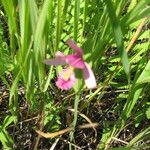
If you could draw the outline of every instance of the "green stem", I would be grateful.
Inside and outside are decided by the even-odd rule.
[[[74,107],[74,114],[73,125],[74,130],[75,128],[77,123],[78,113],[78,107],[80,94],[77,92],[75,96]],[[72,142],[74,139],[74,131],[70,132],[70,141]],[[70,143],[69,148],[71,150],[72,148],[70,147],[72,147]]]
[[[78,92],[75,96],[74,107],[74,114],[73,127],[75,128],[77,123],[78,111],[79,98],[80,96]]]

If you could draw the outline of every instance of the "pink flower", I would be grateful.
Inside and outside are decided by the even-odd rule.
[[[75,83],[76,79],[75,81],[75,76],[72,70],[74,68],[70,68],[71,66],[67,68],[62,71],[58,78],[56,82],[56,86],[63,90],[68,90],[72,88]]]
[[[74,54],[66,55],[65,55],[59,51],[57,53],[56,51],[55,57],[54,59],[46,60],[44,60],[44,63],[50,65],[55,65],[55,66],[59,65],[63,65],[67,64],[70,66],[68,67],[62,71],[58,78],[56,82],[57,87],[63,90],[68,90],[73,87],[73,86],[75,83],[75,78],[74,69],[76,69],[77,68],[82,70],[83,74],[83,76],[86,86],[90,89],[96,88],[96,82],[94,74],[91,68],[83,59],[83,50],[77,46],[77,45],[73,40],[69,39],[68,38],[67,43],[75,52]]]

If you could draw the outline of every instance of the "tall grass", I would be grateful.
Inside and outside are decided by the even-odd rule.
[[[150,62],[147,56],[149,53],[149,41],[142,44],[136,44],[135,42],[139,37],[144,38],[149,38],[149,30],[142,30],[143,25],[148,22],[150,14],[149,0],[138,1],[134,0],[129,1],[123,0],[106,0],[102,1],[76,0],[73,2],[69,0],[57,0],[59,1],[47,0],[43,1],[39,6],[37,0],[2,0],[0,4],[4,8],[1,11],[7,19],[7,23],[9,31],[9,37],[10,44],[7,45],[11,56],[5,55],[4,47],[0,47],[1,51],[0,56],[4,55],[5,59],[0,59],[0,64],[5,63],[7,67],[10,63],[13,67],[8,72],[13,75],[12,84],[7,83],[4,74],[0,73],[0,77],[7,86],[10,92],[9,101],[9,110],[12,116],[7,117],[0,126],[0,139],[2,142],[4,148],[12,147],[14,143],[12,139],[6,131],[6,127],[15,120],[15,124],[17,121],[19,112],[18,89],[20,82],[24,89],[25,97],[31,110],[39,110],[38,113],[44,117],[42,113],[47,113],[44,108],[53,103],[53,99],[50,91],[56,92],[55,88],[51,81],[55,76],[54,71],[58,72],[60,68],[51,66],[48,68],[43,63],[44,58],[52,58],[56,51],[60,50],[66,54],[70,53],[68,48],[64,44],[67,39],[71,37],[84,49],[84,58],[92,67],[97,76],[97,89],[87,92],[88,98],[83,102],[79,101],[81,96],[86,90],[82,84],[82,79],[80,78],[78,84],[74,90],[67,92],[75,95],[74,101],[75,99],[74,108],[74,120],[72,126],[75,128],[78,122],[78,111],[80,112],[86,109],[95,97],[101,97],[96,100],[100,102],[109,85],[116,90],[126,90],[127,92],[119,94],[115,97],[116,106],[111,110],[118,115],[117,121],[114,121],[112,126],[106,121],[103,122],[103,130],[102,137],[99,144],[98,149],[109,149],[114,141],[126,127],[130,120],[138,117],[136,115],[137,111],[144,111],[144,113],[149,119],[149,104],[145,98],[145,94],[149,87],[150,75]],[[132,139],[129,142],[126,147],[133,147],[136,142],[145,137],[145,132],[149,133],[150,129],[147,127]],[[110,51],[114,48],[115,50],[115,55],[106,56],[106,52]],[[65,110],[69,103],[68,104],[61,107]],[[71,134],[71,139],[75,142],[73,139],[74,134]],[[142,108],[138,108],[139,102],[142,106]],[[10,57],[12,62],[6,61]],[[136,120],[139,124],[142,122],[142,117],[139,122]],[[132,32],[133,28],[137,33]],[[7,73],[7,68],[3,72]],[[99,80],[100,75],[103,79]],[[124,99],[120,102],[118,99]],[[8,118],[9,122],[5,122]],[[43,127],[40,128],[42,131]],[[144,106],[145,103],[147,107]]]

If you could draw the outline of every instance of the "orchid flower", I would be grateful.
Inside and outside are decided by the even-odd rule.
[[[77,45],[73,40],[69,39],[68,39],[66,43],[68,44],[70,48],[74,50],[75,52],[74,54],[66,55],[65,55],[61,52],[60,51],[56,52],[55,57],[56,58],[44,60],[44,63],[50,65],[56,65],[54,66],[61,65],[68,65],[68,67],[66,68],[60,73],[56,82],[56,86],[61,89],[63,90],[67,90],[71,89],[74,85],[76,80],[74,71],[75,69],[79,69],[82,70],[83,76],[83,78],[87,87],[90,89],[96,88],[96,82],[94,74],[89,64],[84,61],[83,58],[83,50],[79,47]]]

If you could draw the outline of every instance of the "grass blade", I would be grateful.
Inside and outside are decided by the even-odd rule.
[[[61,24],[62,10],[62,0],[58,0],[57,13],[57,17],[56,30],[56,40],[55,47],[55,51],[57,51],[59,47],[59,44],[61,36]]]
[[[16,22],[17,17],[15,16],[17,16],[16,11],[16,0],[12,1],[14,0],[2,0],[2,3],[4,7],[6,13],[8,17],[8,25],[9,29],[10,41],[10,47],[12,51],[12,55],[14,55],[14,51],[16,50],[16,39],[15,34],[19,33],[18,32],[17,28],[18,29]]]
[[[80,13],[80,0],[75,0],[75,4],[74,13],[74,39],[77,43],[78,31],[79,17]]]
[[[105,3],[106,3],[108,12],[112,27],[114,35],[114,39],[115,39],[118,51],[119,51],[121,60],[125,71],[127,75],[129,81],[130,75],[129,70],[130,72],[130,67],[128,59],[127,53],[124,48],[123,37],[123,36],[120,24],[119,25],[119,21],[116,16],[115,11],[113,7],[113,3],[110,1],[106,0]]]

